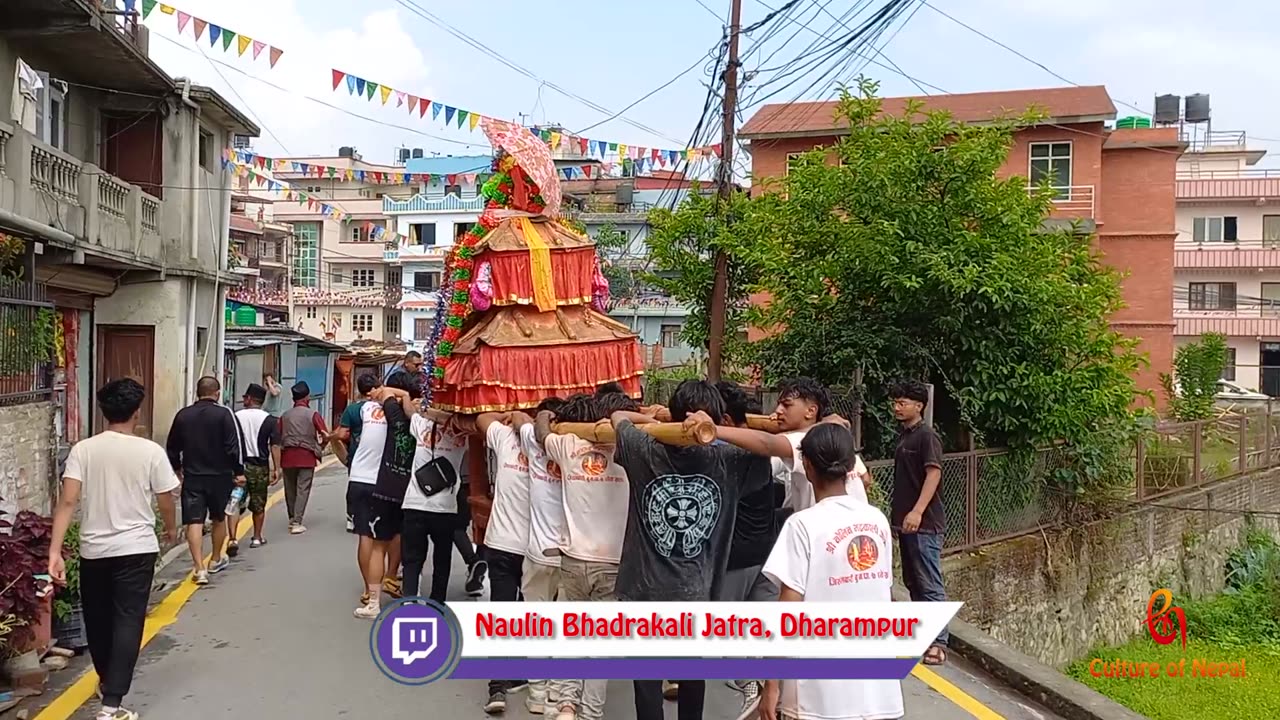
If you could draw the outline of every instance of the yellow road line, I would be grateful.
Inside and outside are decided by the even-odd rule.
[[[163,629],[176,621],[180,610],[199,589],[190,574],[149,613],[145,623],[141,644],[143,648]],[[88,701],[95,696],[98,683],[96,672],[91,668],[57,697],[36,716],[35,720],[67,720]],[[247,513],[241,519],[236,532],[237,541],[244,538],[252,529],[252,516]],[[267,511],[283,499],[283,489],[270,495],[267,505]]]
[[[922,665],[917,665],[912,672],[915,677],[979,720],[1005,720],[1002,716],[981,703],[941,676]]]

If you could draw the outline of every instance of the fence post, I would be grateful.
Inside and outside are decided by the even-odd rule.
[[[1249,414],[1246,412],[1241,414],[1241,421],[1238,430],[1238,472],[1242,473],[1246,472],[1248,459],[1248,436]]]
[[[1136,498],[1141,501],[1145,498],[1145,435],[1139,435],[1136,442],[1135,451],[1135,480],[1136,486],[1135,490]]]
[[[1264,421],[1264,443],[1265,457],[1262,467],[1269,468],[1273,465],[1272,446],[1272,418],[1271,414],[1272,410],[1271,400],[1268,398],[1265,410]]]
[[[863,369],[860,364],[855,370],[853,376],[853,393],[855,406],[853,410],[852,427],[855,449],[863,449],[863,394],[862,390],[863,374]]]
[[[1203,439],[1203,421],[1195,421],[1192,426],[1193,438],[1193,460],[1191,486],[1199,486],[1201,479],[1201,470]]]
[[[970,436],[966,458],[966,506],[965,545],[970,546],[976,545],[978,541],[978,492],[979,472],[978,457],[974,449],[974,442],[972,436]]]

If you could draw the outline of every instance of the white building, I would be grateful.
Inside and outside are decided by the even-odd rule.
[[[398,249],[385,251],[385,258],[391,267],[400,269],[402,290],[399,306],[399,337],[412,348],[423,350],[434,322],[438,291],[443,280],[444,262],[448,252],[461,236],[475,225],[486,203],[478,192],[490,171],[492,156],[483,156],[453,156],[411,159],[407,161],[405,172],[431,174],[431,179],[418,194],[405,200],[384,197],[382,212],[388,219],[388,226],[404,237]]]
[[[1225,377],[1246,387],[1280,397],[1280,170],[1255,168],[1267,151],[1249,146],[1245,133],[1214,131],[1192,139],[1177,168],[1177,240],[1175,258],[1175,342],[1179,345],[1194,341],[1207,331],[1227,335],[1229,359]]]

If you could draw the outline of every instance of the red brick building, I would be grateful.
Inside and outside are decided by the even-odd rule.
[[[1112,326],[1124,334],[1138,339],[1151,364],[1136,377],[1139,387],[1158,392],[1158,374],[1171,371],[1173,349],[1173,293],[1176,163],[1184,147],[1175,128],[1109,129],[1106,124],[1118,115],[1104,86],[1022,90],[883,99],[883,112],[902,115],[908,101],[921,101],[924,111],[946,110],[961,122],[979,123],[1022,113],[1033,107],[1047,115],[1042,123],[1017,131],[1014,148],[999,174],[1034,178],[1053,170],[1059,195],[1051,219],[1080,220],[1083,231],[1096,231],[1098,246],[1108,263],[1127,274],[1122,287],[1126,306],[1112,317]],[[790,155],[829,145],[847,131],[845,121],[836,122],[836,102],[806,102],[763,106],[742,128],[739,136],[748,143],[752,158],[753,193],[762,193],[771,179],[786,175]]]

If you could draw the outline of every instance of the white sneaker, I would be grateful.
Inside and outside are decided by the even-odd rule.
[[[207,569],[209,574],[216,574],[226,569],[229,565],[229,560],[225,555],[216,561],[210,563]]]
[[[562,705],[559,709],[557,714],[555,720],[576,720],[576,711],[573,705]]]
[[[299,535],[304,533],[307,531],[306,527],[301,524],[290,525],[289,533],[293,535]]]
[[[207,571],[202,569],[194,573],[194,583],[197,585],[207,585],[209,582],[209,575]]]
[[[525,701],[525,706],[528,712],[534,715],[543,715],[545,711],[545,703],[542,701],[536,700],[531,696],[526,696]]]
[[[380,603],[371,599],[370,601],[355,609],[354,614],[355,618],[368,619],[376,619],[381,613]]]
[[[104,707],[97,715],[95,720],[139,720],[139,715],[135,712],[121,707],[110,711]]]

